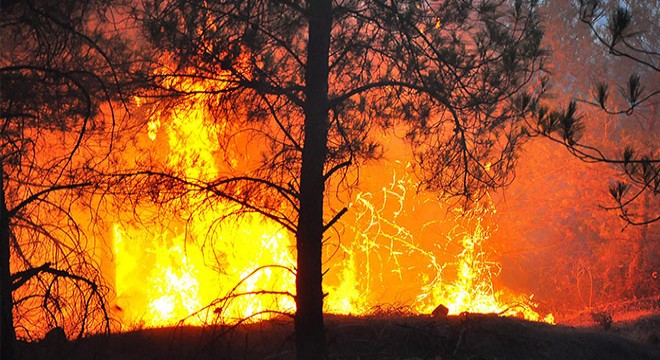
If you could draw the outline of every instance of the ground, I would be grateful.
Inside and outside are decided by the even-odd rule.
[[[526,359],[584,359],[605,360],[609,359],[660,360],[660,314],[644,315],[634,320],[614,321],[607,330],[602,322],[592,321],[591,325],[575,327],[563,325],[552,325],[493,315],[473,314],[435,318],[427,316],[404,316],[391,314],[366,317],[327,316],[327,336],[331,359],[431,359],[436,360],[499,359],[503,360]],[[291,319],[278,319],[270,321],[232,327],[175,327],[139,330],[120,334],[100,335],[72,342],[60,341],[44,341],[20,346],[20,359],[86,360],[95,359],[111,360],[228,359],[294,359],[293,325]]]

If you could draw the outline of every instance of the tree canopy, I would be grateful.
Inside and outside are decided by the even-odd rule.
[[[92,237],[87,236],[92,228],[87,225],[93,217],[81,210],[89,204],[89,193],[102,187],[93,170],[105,162],[110,150],[122,102],[122,85],[127,83],[126,70],[128,54],[116,30],[107,25],[108,16],[116,15],[120,8],[116,2],[62,1],[56,2],[29,1],[3,1],[0,13],[0,49],[0,266],[0,329],[2,358],[13,359],[13,344],[17,332],[24,338],[39,337],[51,328],[62,327],[70,337],[109,329],[109,317],[104,303],[108,289],[100,271]]]
[[[385,150],[378,140],[382,131],[400,130],[415,152],[420,177],[427,188],[472,201],[481,197],[486,189],[509,183],[519,144],[527,136],[523,123],[531,103],[543,93],[530,87],[541,83],[537,71],[543,67],[542,34],[535,1],[494,2],[488,1],[353,1],[221,1],[209,3],[190,1],[146,1],[141,17],[149,40],[162,53],[154,67],[154,114],[162,114],[187,100],[209,104],[209,126],[218,127],[221,149],[243,148],[260,155],[210,178],[189,178],[182,168],[179,173],[148,171],[161,202],[183,191],[199,190],[221,201],[227,200],[240,204],[244,211],[261,213],[297,235],[296,339],[300,358],[319,358],[325,353],[322,316],[321,251],[324,234],[346,210],[332,213],[324,206],[329,184],[351,185],[338,180],[353,166],[381,157]]]

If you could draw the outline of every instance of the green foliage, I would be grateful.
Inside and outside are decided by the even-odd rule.
[[[628,28],[631,23],[632,15],[630,11],[624,7],[620,6],[611,13],[608,22],[608,27],[610,34],[611,38],[610,47],[614,47],[616,45],[626,37],[624,33]]]
[[[612,197],[617,200],[620,201],[626,193],[628,191],[629,187],[628,185],[622,182],[617,182],[616,184],[611,186],[609,191]]]
[[[576,116],[577,106],[575,101],[571,101],[565,111],[559,115],[559,121],[561,125],[560,131],[564,139],[568,144],[572,145],[577,143],[582,132],[584,128],[584,124],[580,121],[580,117]]]
[[[632,113],[632,109],[637,105],[640,97],[643,91],[643,87],[642,87],[640,82],[640,78],[638,74],[631,74],[628,80],[627,87],[628,90],[626,95],[626,99],[631,109],[627,112],[630,114]]]
[[[602,109],[606,108],[607,99],[609,94],[608,93],[609,85],[604,83],[599,83],[597,86],[597,100]]]

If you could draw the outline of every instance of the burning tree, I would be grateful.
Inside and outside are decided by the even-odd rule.
[[[3,1],[0,20],[3,35],[0,41],[0,188],[0,351],[3,359],[13,359],[15,335],[27,338],[42,336],[49,328],[62,327],[70,336],[109,330],[109,319],[103,301],[107,292],[93,248],[94,243],[85,235],[94,216],[82,210],[89,205],[89,192],[98,189],[101,183],[92,170],[104,163],[110,150],[107,139],[116,133],[116,110],[112,101],[120,99],[119,86],[121,77],[118,68],[126,59],[116,33],[104,25],[105,17],[113,14],[108,2],[66,1],[51,2],[31,1]]]
[[[297,350],[299,359],[324,358],[326,354],[323,323],[322,250],[325,234],[348,209],[329,210],[326,200],[331,190],[351,187],[355,167],[380,158],[386,150],[378,140],[382,131],[402,134],[414,150],[423,186],[446,195],[461,196],[469,202],[484,196],[486,189],[507,184],[516,159],[516,149],[527,133],[521,123],[528,114],[523,102],[537,99],[542,93],[528,91],[543,63],[544,52],[539,47],[542,35],[537,16],[536,1],[497,2],[452,0],[435,2],[425,1],[226,1],[208,2],[174,1],[145,1],[141,20],[152,45],[162,52],[154,71],[154,88],[143,97],[155,97],[153,114],[158,116],[193,102],[207,104],[208,114],[206,126],[217,128],[219,147],[229,170],[210,178],[185,172],[151,169],[133,174],[146,176],[150,199],[164,204],[187,192],[204,193],[206,206],[219,202],[230,202],[240,206],[232,214],[259,213],[295,234],[297,257],[296,263],[295,324]]]

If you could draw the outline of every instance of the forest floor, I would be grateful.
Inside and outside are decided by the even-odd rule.
[[[328,347],[331,359],[444,359],[500,359],[504,360],[525,359],[599,359],[660,360],[660,312],[653,314],[645,314],[633,319],[609,322],[595,316],[589,325],[574,326],[546,324],[493,315],[473,314],[435,318],[427,316],[406,316],[396,315],[361,317],[326,315]],[[294,359],[293,323],[290,319],[276,319],[268,321],[231,327],[222,326],[192,327],[185,326],[138,330],[113,335],[98,335],[72,342],[52,340],[20,345],[19,359],[89,360],[94,359],[112,360],[227,359]]]

